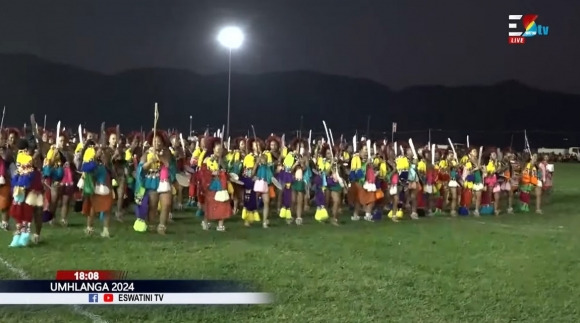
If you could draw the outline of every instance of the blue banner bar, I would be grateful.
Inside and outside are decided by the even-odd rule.
[[[233,293],[254,292],[250,285],[246,283],[230,281],[208,280],[142,280],[120,281],[67,281],[45,280],[0,280],[0,293]]]

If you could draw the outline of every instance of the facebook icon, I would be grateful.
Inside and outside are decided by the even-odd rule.
[[[89,303],[97,303],[98,301],[98,294],[89,294]]]

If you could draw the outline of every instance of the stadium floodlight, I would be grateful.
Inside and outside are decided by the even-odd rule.
[[[231,50],[239,48],[243,43],[244,39],[244,35],[240,28],[231,26],[222,29],[219,33],[217,38],[220,43],[225,47]]]
[[[244,40],[244,35],[240,28],[231,26],[225,27],[219,32],[217,39],[221,44],[229,50],[229,56],[228,79],[228,89],[227,112],[227,124],[224,138],[226,141],[230,134],[230,111],[231,89],[231,74],[232,50],[237,49],[241,46]]]

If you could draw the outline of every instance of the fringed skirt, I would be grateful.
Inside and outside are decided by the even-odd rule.
[[[366,190],[358,183],[352,183],[348,191],[347,196],[349,203],[354,205],[356,203],[363,205],[367,205],[376,201],[376,196],[375,192],[370,192]]]
[[[11,197],[11,186],[9,182],[0,187],[0,211],[5,211],[9,209],[11,205],[12,198]]]
[[[222,220],[229,218],[232,214],[232,208],[230,202],[231,201],[219,202],[215,200],[216,191],[207,191],[205,195],[204,212],[206,218],[213,221]]]
[[[92,208],[95,213],[104,212],[109,212],[113,205],[113,200],[114,202],[112,191],[111,194],[105,195],[100,195],[94,194],[85,198],[83,202],[82,214],[89,216]]]

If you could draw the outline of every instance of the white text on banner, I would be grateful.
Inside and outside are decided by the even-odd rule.
[[[186,304],[211,305],[239,305],[266,304],[271,303],[273,299],[272,295],[267,293],[86,293],[0,293],[0,305],[105,305],[113,304],[117,305],[126,304],[169,305]]]

